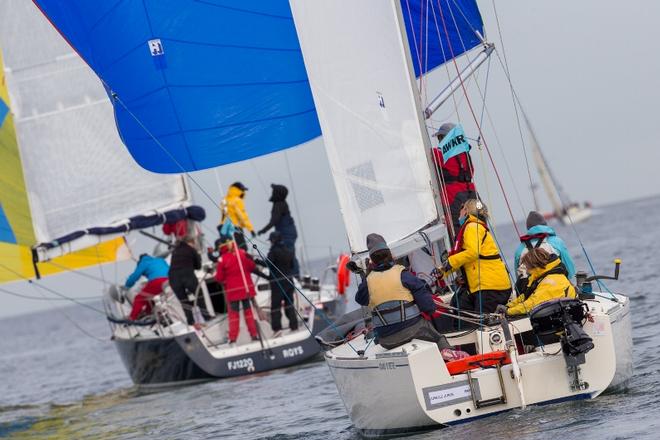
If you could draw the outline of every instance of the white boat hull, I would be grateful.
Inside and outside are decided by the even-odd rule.
[[[561,222],[565,225],[576,224],[585,221],[591,217],[592,213],[592,209],[587,207],[572,207],[567,209],[567,213],[560,217]]]
[[[353,348],[345,344],[326,353],[326,359],[353,424],[365,436],[376,436],[434,428],[468,421],[521,406],[521,399],[516,382],[513,377],[511,364],[502,366],[502,382],[495,368],[473,370],[471,376],[474,392],[468,384],[468,374],[450,375],[435,344],[416,340],[389,351],[377,345],[370,345],[361,337],[351,342]],[[594,320],[585,324],[584,329],[593,339],[595,348],[586,354],[586,363],[580,366],[580,379],[585,386],[581,389],[572,389],[566,363],[558,343],[545,346],[545,352],[539,351],[517,356],[522,374],[522,383],[526,405],[578,399],[594,398],[607,389],[624,386],[632,374],[632,345],[628,299],[621,296],[621,303],[603,299],[589,302]],[[511,323],[515,333],[531,329],[529,318]],[[470,337],[489,341],[489,332],[477,331]],[[501,398],[503,402],[485,406],[475,405],[475,400],[496,401]],[[465,343],[463,337],[456,339],[449,337],[450,344]],[[364,356],[356,355],[353,350],[364,350]],[[483,352],[492,351],[485,346]]]

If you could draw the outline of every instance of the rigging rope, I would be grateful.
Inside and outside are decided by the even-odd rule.
[[[466,98],[466,102],[478,130],[480,138],[481,138],[492,165],[500,187],[504,196],[504,199],[512,221],[518,235],[521,235],[517,225],[502,182],[489,149],[481,127],[477,118],[470,99],[467,93],[467,90],[458,65],[454,56],[454,51],[450,40],[446,22],[444,18],[444,14],[440,6],[440,16],[445,34],[448,41],[450,52],[455,69],[460,82],[461,87]]]
[[[121,105],[124,109],[138,124],[145,132],[156,144],[173,162],[181,171],[188,178],[198,187],[204,196],[222,212],[221,208],[213,199],[203,187],[176,159],[142,122],[128,107],[118,95],[117,93],[111,92],[112,98]],[[288,281],[294,288],[317,312],[321,312],[321,316],[325,319],[329,326],[333,328],[338,335],[337,327],[327,316],[321,309],[316,308],[314,304],[303,294],[291,280]],[[244,239],[252,245],[263,258],[263,255],[251,238],[247,234],[242,233]],[[110,90],[112,90],[103,78],[99,77],[102,83]],[[273,265],[281,275],[286,276],[279,268]],[[349,342],[349,346],[355,351],[355,349]],[[307,329],[311,331],[305,322]],[[270,261],[266,257],[266,261]]]

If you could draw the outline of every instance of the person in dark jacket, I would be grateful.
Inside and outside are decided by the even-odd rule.
[[[198,285],[198,280],[195,271],[201,269],[201,259],[200,255],[195,248],[195,242],[194,238],[188,236],[178,242],[172,253],[169,274],[169,282],[172,289],[181,303],[183,309],[186,316],[187,323],[194,326],[194,320],[192,310],[194,299]]]
[[[422,317],[421,313],[433,314],[436,308],[429,286],[410,272],[404,266],[396,264],[384,238],[376,233],[367,235],[367,246],[371,260],[371,266],[370,271],[359,286],[355,299],[358,304],[369,307],[372,312],[375,333],[379,344],[387,349],[391,349],[415,339],[424,340],[437,343],[440,349],[451,348],[444,336],[438,333],[430,322]]]
[[[298,323],[295,309],[294,292],[294,287],[290,278],[293,268],[294,255],[291,251],[284,243],[281,234],[275,231],[270,234],[269,239],[271,246],[267,256],[267,262],[270,274],[271,308],[271,327],[275,336],[279,336],[282,329],[281,318],[282,314],[281,312],[283,304],[285,315],[289,322],[289,327],[292,332],[298,329]]]
[[[437,172],[440,176],[445,188],[449,205],[454,234],[457,234],[461,226],[459,222],[460,211],[464,203],[469,199],[474,199],[478,197],[473,180],[474,171],[472,161],[469,152],[460,153],[450,158],[445,162],[443,159],[442,152],[437,148],[433,148],[433,155]],[[444,138],[456,125],[452,123],[444,123],[435,134],[440,144]]]
[[[286,198],[288,194],[288,189],[283,185],[275,184],[271,184],[272,190],[272,194],[269,201],[273,203],[270,220],[268,224],[258,231],[259,235],[265,234],[272,228],[281,235],[282,243],[293,252],[293,266],[291,272],[292,276],[299,276],[299,265],[295,253],[295,244],[297,237],[297,230],[288,205]]]

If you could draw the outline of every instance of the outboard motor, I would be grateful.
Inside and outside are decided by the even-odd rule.
[[[544,303],[533,309],[529,317],[535,334],[540,337],[554,334],[559,335],[562,349],[569,373],[572,377],[571,389],[575,390],[586,389],[588,384],[579,380],[579,370],[578,366],[586,362],[585,354],[595,347],[592,338],[584,331],[583,326],[587,319],[588,313],[588,306],[580,300],[563,298]]]
[[[585,363],[584,355],[594,347],[592,338],[582,329],[587,318],[588,306],[584,303],[576,299],[561,299],[544,303],[533,309],[529,317],[535,334],[539,336],[547,336],[553,334],[559,335],[564,355],[567,359],[567,364],[578,365]]]

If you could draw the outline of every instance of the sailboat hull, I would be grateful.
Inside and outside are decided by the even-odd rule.
[[[115,338],[114,342],[121,359],[134,383],[141,386],[158,386],[181,385],[215,378],[199,367],[189,357],[176,341],[174,337],[164,338],[140,339],[123,339]]]
[[[496,368],[479,368],[468,374],[450,375],[435,344],[415,340],[399,348],[386,350],[377,345],[365,348],[368,343],[361,337],[351,341],[352,349],[345,344],[326,353],[325,358],[354,426],[366,437],[388,435],[413,430],[432,429],[466,422],[523,406],[511,364],[501,366],[501,378]],[[618,390],[625,386],[632,375],[632,341],[630,327],[629,300],[619,295],[619,302],[601,299],[589,303],[595,321],[585,323],[585,330],[594,340],[595,348],[586,355],[586,363],[580,366],[581,387],[574,387],[558,343],[546,346],[544,351],[536,351],[518,356],[526,405],[549,404],[563,401],[595,398],[606,390]],[[470,337],[478,344],[485,340],[484,352],[488,352],[489,336],[497,328],[492,328],[480,335]],[[516,333],[531,329],[529,319],[514,321],[513,328]],[[449,337],[450,343],[455,344],[459,340]],[[366,350],[363,356],[352,351]]]
[[[587,207],[582,208],[578,207],[570,207],[565,214],[560,217],[561,222],[565,225],[576,224],[585,221],[591,217],[592,213],[592,209]]]

